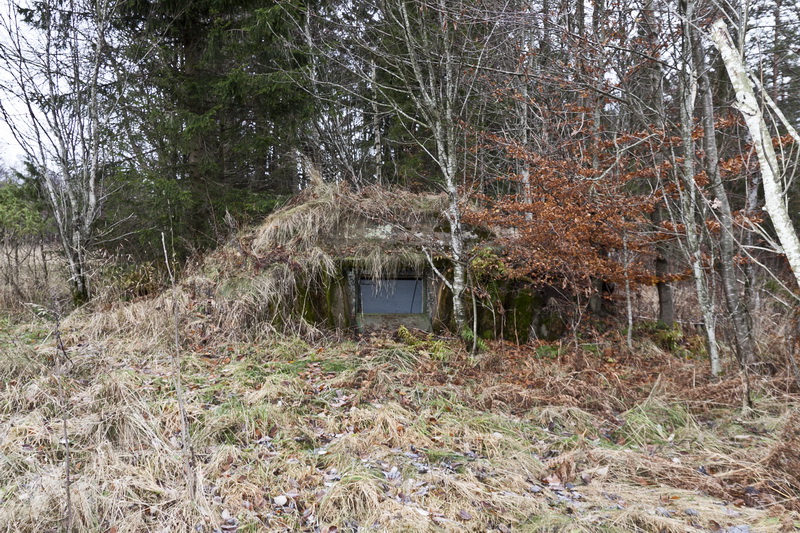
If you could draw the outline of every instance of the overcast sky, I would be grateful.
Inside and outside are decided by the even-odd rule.
[[[10,168],[14,168],[19,166],[23,157],[23,153],[16,141],[14,139],[7,125],[2,121],[0,121],[0,164]]]

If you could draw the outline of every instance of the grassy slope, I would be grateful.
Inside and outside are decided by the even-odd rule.
[[[797,399],[777,392],[779,381],[756,382],[757,410],[742,410],[739,379],[710,384],[700,378],[705,363],[679,360],[643,342],[636,357],[614,352],[614,346],[584,350],[524,349],[499,344],[475,359],[456,352],[443,342],[375,338],[311,346],[295,338],[267,345],[247,344],[186,348],[181,362],[200,494],[193,503],[187,495],[180,446],[180,425],[167,349],[132,339],[88,342],[77,332],[66,336],[71,364],[63,377],[52,374],[54,347],[47,323],[6,330],[0,339],[0,531],[58,531],[66,517],[62,418],[67,412],[72,464],[71,518],[74,531],[438,531],[742,531],[787,532],[800,522],[795,475],[784,467],[797,458],[791,447],[781,448],[778,442],[800,432],[782,431]]]

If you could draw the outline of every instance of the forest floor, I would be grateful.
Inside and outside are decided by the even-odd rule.
[[[475,357],[455,348],[451,341],[405,332],[395,336],[342,339],[312,345],[295,338],[261,344],[183,345],[180,367],[194,458],[187,474],[181,447],[181,425],[170,349],[129,340],[88,340],[78,330],[63,332],[67,358],[57,351],[52,322],[2,327],[0,351],[0,531],[174,532],[185,531],[389,531],[778,532],[800,530],[800,396],[792,393],[789,377],[751,378],[754,408],[743,405],[744,382],[739,375],[712,382],[705,377],[706,361],[668,354],[642,334],[632,354],[618,348],[623,342],[545,344],[523,347],[495,342]],[[65,475],[66,443],[69,447],[69,502]],[[187,478],[193,478],[198,489],[193,499],[187,491]]]

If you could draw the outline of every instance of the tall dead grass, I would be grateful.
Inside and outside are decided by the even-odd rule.
[[[116,531],[135,532],[165,528],[160,530],[180,531],[189,523],[202,524],[205,520],[197,506],[189,505],[179,489],[183,474],[180,459],[169,439],[158,426],[157,418],[142,394],[141,381],[130,371],[116,371],[106,365],[107,361],[94,360],[95,373],[88,376],[62,376],[65,400],[70,414],[66,424],[72,464],[69,513],[72,531],[106,531],[113,527]],[[64,479],[65,444],[58,419],[61,415],[59,388],[46,360],[34,366],[6,366],[4,372],[9,381],[0,394],[3,409],[0,454],[3,463],[0,475],[3,496],[0,505],[0,531],[43,531],[64,529],[63,518],[67,516]],[[77,362],[94,356],[73,351],[71,358]],[[39,375],[35,377],[31,368],[36,368]]]
[[[356,193],[341,185],[321,185],[306,192],[267,218],[262,225],[241,233],[237,240],[209,254],[198,264],[188,268],[177,288],[179,310],[183,319],[181,337],[186,345],[197,349],[223,338],[229,342],[262,340],[281,334],[297,335],[312,340],[322,338],[322,327],[330,327],[329,310],[316,308],[330,304],[328,295],[334,286],[343,284],[342,266],[356,267],[375,279],[390,276],[401,268],[422,270],[427,262],[420,244],[436,250],[435,228],[441,218],[443,199],[440,195],[418,195],[374,187]],[[68,318],[65,325],[87,339],[97,342],[112,335],[131,339],[141,352],[164,346],[169,337],[172,297],[165,293],[128,301],[96,301],[96,308],[81,311]]]
[[[10,245],[0,242],[0,309],[6,313],[21,314],[27,311],[37,312],[36,306],[51,306],[54,301],[65,301],[68,297],[69,293],[64,262],[55,248],[42,245]],[[34,304],[30,310],[26,305]]]
[[[463,370],[451,361],[449,378],[438,382],[446,367],[408,346],[385,339],[363,344],[313,345],[296,339],[278,343],[238,345],[231,353],[218,344],[212,349],[230,356],[187,355],[182,364],[188,414],[196,447],[198,476],[205,489],[194,504],[186,493],[180,450],[180,416],[172,393],[171,370],[162,350],[135,357],[128,342],[102,353],[87,343],[69,350],[76,371],[64,381],[70,416],[68,430],[73,458],[73,531],[189,531],[221,529],[244,531],[315,530],[329,527],[386,531],[483,531],[492,530],[618,532],[709,529],[718,524],[750,524],[756,532],[779,533],[792,516],[793,419],[779,399],[749,414],[733,410],[713,428],[706,423],[707,412],[676,401],[665,386],[653,388],[644,403],[635,402],[612,418],[566,403],[547,406],[538,392],[534,404],[524,406],[516,390],[502,390],[496,373],[494,388],[482,396],[483,383],[455,385]],[[0,406],[0,531],[45,531],[61,527],[64,514],[63,447],[60,434],[57,384],[47,373],[49,348],[24,350],[21,359],[0,359]],[[581,374],[551,371],[547,376],[574,387],[580,384]],[[770,428],[765,435],[749,430],[750,426]]]

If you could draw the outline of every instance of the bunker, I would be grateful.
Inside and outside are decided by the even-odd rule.
[[[452,265],[448,257],[449,227],[443,215],[447,206],[445,195],[412,193],[375,187],[356,192],[342,185],[321,185],[300,194],[239,241],[236,257],[251,268],[248,275],[242,267],[221,273],[214,300],[222,308],[231,309],[230,317],[245,316],[244,325],[256,331],[276,330],[302,334],[329,331],[363,333],[396,331],[400,326],[438,333],[455,332],[452,314],[452,296],[441,276],[452,276]],[[470,324],[482,338],[503,338],[523,343],[533,338],[554,339],[564,332],[564,323],[546,290],[530,286],[521,280],[496,279],[474,276],[478,287],[464,296]],[[503,251],[496,248],[489,228],[466,228],[467,247],[498,258]]]

